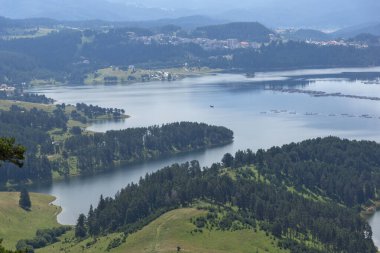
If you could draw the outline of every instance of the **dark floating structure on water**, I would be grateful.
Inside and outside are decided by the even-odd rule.
[[[272,109],[268,111],[262,111],[259,113],[263,115],[272,114],[283,114],[294,115],[299,114],[297,115],[314,116],[322,116],[335,117],[350,118],[354,118],[373,119],[379,119],[380,121],[380,116],[367,114],[363,114],[357,115],[346,113],[339,113],[341,114],[331,113],[326,114],[314,112],[297,113],[296,111],[281,109]]]
[[[380,101],[380,97],[363,96],[355,95],[350,95],[339,93],[340,92],[334,93],[329,93],[321,91],[307,90],[298,89],[292,88],[291,89],[285,88],[266,88],[266,90],[268,90],[286,93],[295,93],[306,94],[310,95],[314,97],[342,97],[346,98],[359,99],[376,101]]]

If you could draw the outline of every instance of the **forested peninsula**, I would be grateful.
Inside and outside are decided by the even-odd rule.
[[[109,131],[105,133],[96,133],[85,130],[90,122],[100,119],[117,119],[122,120],[126,117],[123,110],[112,108],[105,108],[79,103],[75,105],[52,105],[50,101],[40,97],[41,102],[46,100],[46,103],[17,102],[6,100],[0,100],[0,131],[3,137],[14,137],[17,143],[26,147],[25,162],[22,168],[6,163],[0,167],[0,185],[9,186],[34,182],[51,181],[55,178],[69,177],[75,175],[87,175],[117,168],[121,165],[136,162],[140,162],[165,156],[227,144],[233,141],[233,132],[227,128],[207,125],[202,123],[180,122],[157,126],[133,128],[117,131]],[[39,97],[33,96],[32,101]]]

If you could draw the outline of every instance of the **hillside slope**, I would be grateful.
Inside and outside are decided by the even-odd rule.
[[[50,204],[55,198],[55,197],[47,195],[32,193],[30,195],[32,206],[31,211],[26,211],[18,206],[19,196],[19,192],[0,192],[0,238],[4,238],[3,246],[9,249],[14,249],[18,240],[33,237],[38,229],[51,228],[59,226],[56,217],[61,212],[61,208]]]
[[[234,253],[269,252],[284,253],[289,252],[276,247],[277,243],[268,236],[262,231],[255,232],[252,230],[222,231],[218,230],[208,230],[204,229],[202,233],[191,233],[197,227],[189,221],[190,219],[203,215],[207,212],[193,208],[183,208],[174,210],[166,213],[139,231],[127,237],[126,242],[109,251],[115,253],[122,253],[126,252],[131,253],[168,253],[177,251],[177,246],[181,247],[181,252],[208,253]],[[93,239],[88,239],[78,244],[72,243],[64,243],[64,238],[70,238],[72,232],[62,237],[61,242],[36,251],[42,253],[49,253],[60,252],[61,247],[66,252],[87,252],[96,253],[105,252],[110,242],[114,239],[121,236],[118,234],[113,234],[106,237],[100,237],[97,242],[89,247],[85,246]],[[84,251],[81,250],[84,246]]]

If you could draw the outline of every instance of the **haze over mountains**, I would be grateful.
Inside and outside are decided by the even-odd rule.
[[[380,22],[375,22],[373,23],[369,23],[353,26],[342,29],[336,32],[336,36],[338,36],[346,38],[353,37],[359,34],[363,34],[363,33],[367,34],[371,34],[376,36],[380,36]]]
[[[0,0],[0,16],[16,18],[44,17],[62,20],[80,20],[99,19],[113,21],[129,21],[163,19],[195,15],[203,15],[211,17],[217,20],[242,21],[258,21],[270,27],[291,26],[300,27],[335,28],[356,25],[364,23],[380,21],[378,13],[380,9],[380,1],[374,0],[350,1],[337,0],[333,1],[323,0],[282,0],[255,1],[241,0],[238,5],[236,2],[223,0],[218,1],[214,0],[203,1],[197,0],[186,1],[164,0],[141,0],[137,2],[129,0],[67,0],[63,1],[57,0]]]
[[[148,16],[151,19],[161,18],[168,14],[166,11],[162,11],[158,9],[143,8],[130,6],[127,7],[125,4],[111,3],[105,0],[79,0],[81,1],[69,0],[64,1],[56,0],[0,0],[1,7],[0,11],[0,15],[13,18],[20,18],[41,17],[52,18],[62,20],[78,20],[101,19],[113,21],[147,19]],[[24,6],[21,9],[20,6]]]

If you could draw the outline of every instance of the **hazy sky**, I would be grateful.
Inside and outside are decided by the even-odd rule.
[[[326,4],[325,8],[330,8],[332,7],[337,8],[340,6],[350,6],[363,7],[378,4],[379,0],[308,0],[239,0],[237,1],[227,0],[160,0],[107,0],[109,1],[118,2],[140,6],[174,9],[184,8],[189,9],[222,9],[226,10],[230,9],[271,7],[269,8],[306,7],[312,5],[318,5],[322,7]]]
[[[157,8],[174,9],[196,9],[198,10],[203,9],[211,12],[214,11],[245,8],[251,8],[267,6],[273,6],[277,3],[281,3],[287,0],[240,0],[236,1],[226,0],[107,0],[110,1],[131,4],[138,6],[153,7]],[[294,1],[300,1],[298,0],[291,0]],[[310,1],[308,0],[302,0],[305,1]]]

